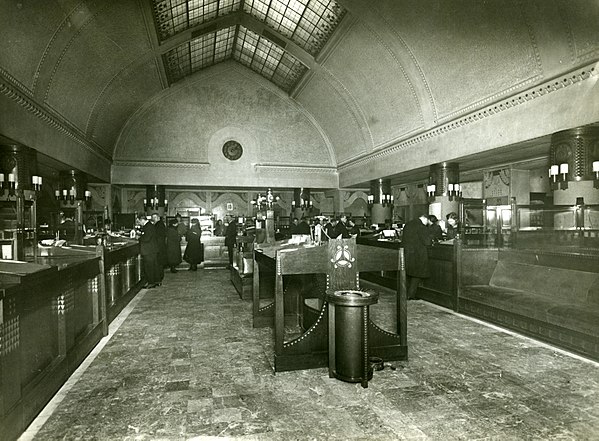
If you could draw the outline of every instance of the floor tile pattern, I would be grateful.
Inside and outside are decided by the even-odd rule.
[[[272,374],[272,330],[251,328],[251,303],[240,300],[224,270],[201,270],[167,275],[161,287],[149,290],[35,437],[40,440],[176,440],[221,438],[251,440],[442,440],[599,439],[599,367],[547,347],[464,318],[421,301],[409,302],[409,361],[392,363],[398,368],[375,372],[368,389],[328,378],[328,369],[320,369]],[[392,309],[389,297],[382,296],[380,304],[372,308],[372,315],[383,324]]]

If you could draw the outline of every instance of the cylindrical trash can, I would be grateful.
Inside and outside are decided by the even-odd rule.
[[[131,285],[131,279],[132,263],[132,259],[128,259],[121,263],[122,267],[122,274],[121,278],[122,286],[122,294],[125,295],[129,292]]]
[[[329,375],[347,382],[360,382],[363,387],[367,387],[368,380],[372,378],[372,370],[369,363],[368,340],[369,306],[378,302],[378,293],[374,293],[351,290],[342,290],[327,294],[326,299],[329,304]]]
[[[115,263],[109,270],[107,274],[107,302],[111,305],[115,304],[116,300],[120,295],[121,287],[121,278],[120,265]]]
[[[139,254],[137,255],[136,274],[136,279],[135,283],[138,283],[141,279],[142,281],[143,273],[143,260],[142,256]]]

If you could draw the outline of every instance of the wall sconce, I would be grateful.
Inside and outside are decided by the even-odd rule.
[[[436,185],[434,184],[428,184],[426,188],[427,196],[430,199],[434,199],[436,190]]]
[[[394,199],[393,195],[389,194],[383,194],[382,197],[381,203],[383,207],[386,207],[388,205],[392,207],[393,205],[393,199]]]
[[[454,199],[458,200],[461,199],[462,195],[461,185],[456,183],[457,184],[450,184],[452,183],[448,184],[448,195],[450,200],[454,200]]]
[[[8,195],[10,196],[14,196],[15,194],[16,184],[14,174],[8,174],[8,180],[9,181],[5,182],[5,175],[2,173],[0,173],[0,191],[1,189],[3,194],[5,189],[9,190],[8,191]]]
[[[42,178],[43,177],[34,175],[33,177],[32,175],[32,182],[33,190],[36,191],[40,191],[42,186]]]
[[[383,194],[379,197],[381,198],[380,203],[383,207],[390,206],[392,207],[394,204],[394,196],[391,194]],[[372,193],[367,196],[367,204],[371,206],[374,205],[375,201],[375,197]]]
[[[592,169],[594,176],[594,188],[599,189],[599,160],[592,162]]]
[[[568,188],[568,181],[569,167],[568,163],[562,163],[558,165],[556,164],[551,165],[549,172],[549,176],[551,180],[551,186],[552,190],[560,189],[564,190]]]

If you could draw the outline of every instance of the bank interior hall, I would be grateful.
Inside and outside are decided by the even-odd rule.
[[[448,0],[104,0],[0,1],[0,440],[112,439],[318,439],[599,439],[599,56],[599,2],[546,0],[487,2]]]

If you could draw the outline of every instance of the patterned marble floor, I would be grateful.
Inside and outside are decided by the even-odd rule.
[[[38,440],[183,440],[187,439],[316,440],[444,440],[599,439],[599,366],[561,353],[535,342],[488,327],[418,300],[409,302],[409,329],[410,361],[397,363],[397,370],[376,371],[368,389],[329,378],[327,369],[272,373],[272,330],[251,328],[251,304],[239,299],[224,270],[201,270],[196,273],[185,271],[167,275],[162,287],[148,291],[34,437]]]

